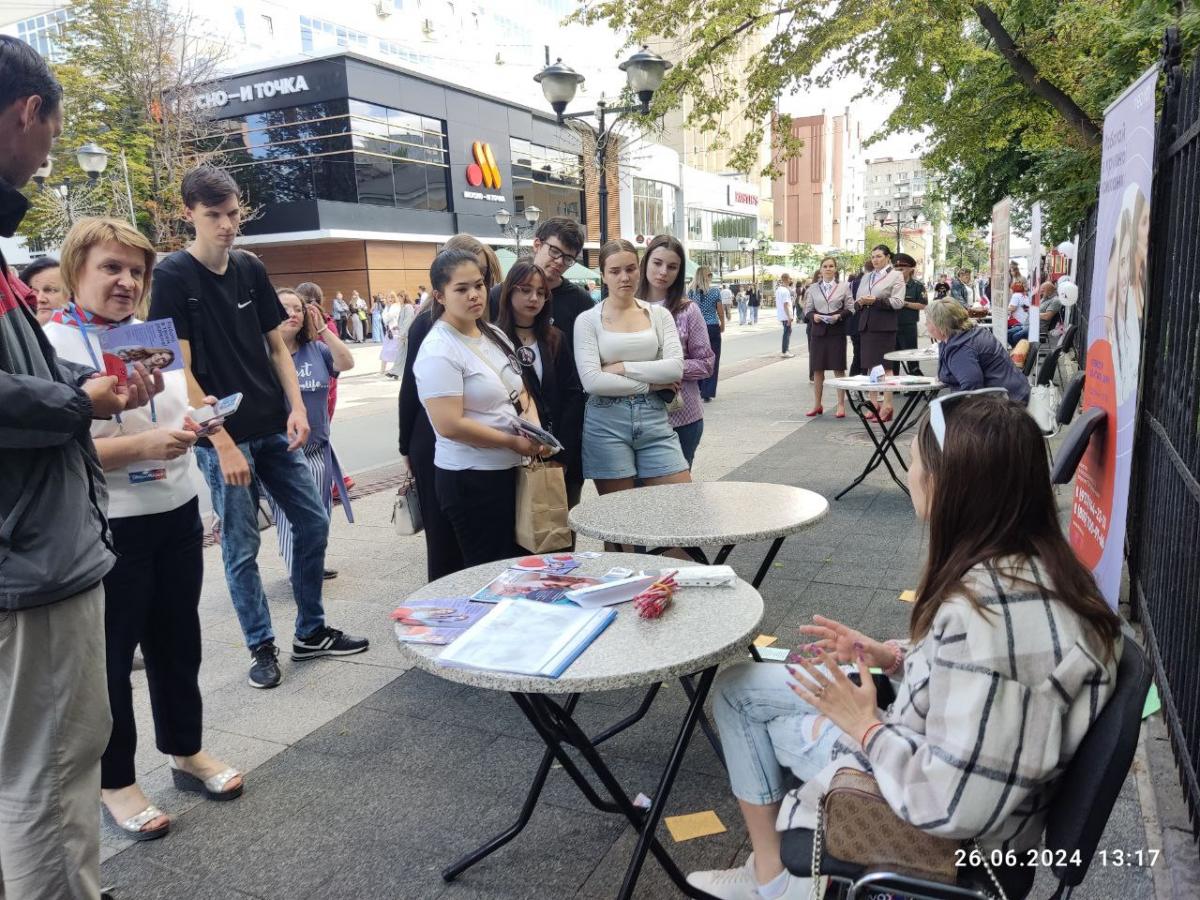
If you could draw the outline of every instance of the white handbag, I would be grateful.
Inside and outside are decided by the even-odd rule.
[[[1032,387],[1027,406],[1027,410],[1037,423],[1043,434],[1048,435],[1054,434],[1057,428],[1057,416],[1061,398],[1058,388],[1053,383],[1045,385],[1036,385]]]
[[[419,533],[423,528],[423,520],[415,480],[410,476],[398,487],[392,513],[392,522],[398,535],[409,536]]]

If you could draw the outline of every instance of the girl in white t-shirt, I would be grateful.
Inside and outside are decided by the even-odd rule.
[[[433,327],[421,345],[413,367],[419,396],[436,433],[434,458],[436,498],[422,498],[422,503],[439,503],[453,527],[466,567],[515,556],[519,551],[515,543],[516,471],[524,457],[539,456],[546,449],[514,432],[511,422],[516,415],[537,421],[536,410],[522,378],[522,369],[513,347],[503,333],[486,322],[487,290],[477,257],[466,250],[442,250],[431,267]]]
[[[212,800],[231,800],[243,793],[242,775],[202,750],[202,707],[198,679],[201,651],[198,609],[203,573],[203,536],[190,452],[198,428],[189,418],[185,373],[169,361],[162,375],[163,389],[149,405],[91,424],[91,434],[107,480],[109,525],[118,560],[104,579],[107,682],[113,725],[101,762],[101,798],[106,811],[127,837],[140,841],[164,836],[171,820],[148,800],[135,778],[136,733],[130,679],[135,646],[141,644],[150,690],[156,747],[170,756],[176,787],[202,792]],[[61,358],[103,371],[122,365],[119,357],[101,352],[100,335],[138,322],[134,309],[145,308],[156,253],[145,237],[122,220],[82,219],[68,233],[61,256],[63,280],[71,300],[43,329]]]

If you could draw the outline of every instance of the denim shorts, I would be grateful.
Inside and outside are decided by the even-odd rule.
[[[655,478],[686,471],[688,466],[681,449],[679,438],[669,423],[665,403],[655,394],[624,397],[591,396],[586,403],[582,445],[583,472],[586,479]]]

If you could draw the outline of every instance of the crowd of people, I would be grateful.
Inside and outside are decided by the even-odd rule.
[[[318,284],[275,285],[257,256],[234,248],[242,210],[239,188],[227,171],[203,165],[184,176],[180,194],[193,241],[163,258],[134,226],[108,218],[80,219],[69,229],[60,256],[16,277],[0,257],[0,586],[0,895],[19,900],[99,897],[99,809],[133,841],[161,838],[172,821],[138,786],[134,764],[137,735],[130,675],[137,646],[145,662],[155,737],[177,787],[219,802],[237,799],[247,787],[241,770],[204,750],[199,601],[205,575],[199,499],[190,476],[194,458],[218,516],[224,579],[251,658],[248,686],[266,690],[282,683],[275,631],[258,567],[261,516],[271,510],[296,607],[290,657],[299,661],[364,653],[370,642],[330,626],[324,609],[325,559],[334,496],[353,515],[330,434],[338,376],[355,365],[347,342],[379,340],[382,371],[399,377],[399,449],[419,489],[430,579],[518,554],[514,527],[518,468],[533,458],[562,469],[568,505],[578,504],[586,479],[602,494],[688,480],[703,435],[705,402],[716,397],[721,340],[733,304],[745,322],[761,300],[715,287],[705,266],[688,282],[686,248],[670,234],[652,237],[643,253],[623,239],[599,248],[603,298],[563,278],[585,245],[578,222],[555,216],[539,223],[530,254],[503,273],[493,250],[470,235],[455,235],[438,253],[416,298],[333,295],[328,311]],[[729,900],[807,897],[807,887],[783,871],[777,829],[807,823],[836,764],[873,771],[894,810],[938,835],[977,837],[984,846],[1034,846],[1055,780],[1111,691],[1120,647],[1119,623],[1062,537],[1039,431],[1021,406],[1023,381],[989,331],[975,328],[964,301],[954,295],[927,305],[930,334],[942,343],[941,380],[967,391],[934,400],[914,439],[908,476],[915,512],[930,523],[931,539],[907,641],[880,643],[828,618],[805,627],[821,655],[792,668],[743,663],[721,674],[714,695],[731,778],[755,851],[744,867],[692,874],[692,883]],[[809,415],[821,415],[824,372],[869,371],[896,347],[915,345],[916,318],[927,303],[912,258],[881,245],[850,279],[828,257],[804,286],[785,276],[774,290],[785,355],[794,321],[807,324],[815,404]],[[62,131],[62,89],[36,51],[15,38],[0,35],[0,234],[12,236],[30,205],[21,192]],[[113,331],[170,320],[182,365],[154,354],[109,364],[103,346]],[[892,678],[899,702],[886,705],[867,672],[872,665]],[[521,418],[550,432],[561,447],[540,444],[512,426]],[[1011,719],[1007,728],[989,727],[987,696]],[[784,767],[806,780],[800,793],[786,794]],[[849,681],[838,665],[858,665],[860,682]],[[983,483],[973,475],[982,467],[1002,474]],[[878,418],[892,415],[886,394]]]

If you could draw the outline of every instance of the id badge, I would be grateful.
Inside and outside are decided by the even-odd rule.
[[[129,470],[128,477],[131,485],[142,485],[167,480],[167,462],[158,460],[149,460],[140,462],[139,470]]]

